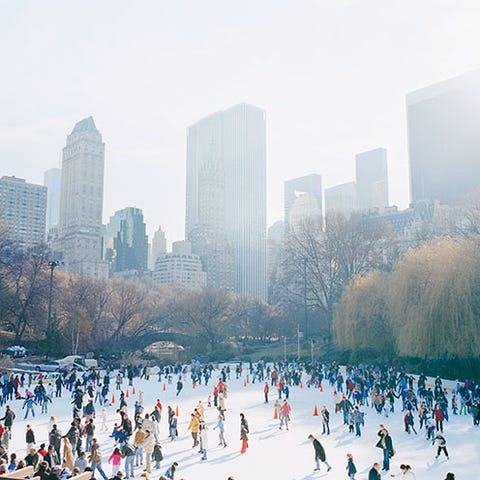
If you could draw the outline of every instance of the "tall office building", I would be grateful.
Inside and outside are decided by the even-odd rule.
[[[137,208],[127,207],[127,208],[117,211],[110,219],[105,229],[104,246],[105,251],[104,258],[109,264],[111,275],[129,272],[133,272],[142,273],[146,271],[148,258],[148,239],[142,210]]]
[[[151,246],[149,261],[149,268],[152,272],[155,268],[155,262],[159,255],[167,252],[167,241],[165,233],[159,225],[158,230],[154,234],[152,239]]]
[[[66,271],[94,278],[106,278],[108,274],[107,265],[102,260],[102,222],[104,166],[105,146],[91,116],[82,120],[76,124],[71,134],[67,136],[67,143],[63,150],[59,228],[55,250],[59,252]]]
[[[356,183],[357,209],[360,211],[367,211],[373,209],[383,212],[384,208],[388,206],[388,184],[387,161],[387,150],[383,148],[376,149],[360,153],[356,155]]]
[[[444,204],[458,204],[469,193],[480,190],[480,69],[472,72],[415,91],[407,95],[407,107],[410,177],[411,202],[416,203],[422,200],[438,200]]]
[[[286,231],[290,230],[291,210],[296,202],[298,207],[296,210],[300,209],[297,203],[306,203],[308,197],[310,205],[311,204],[315,203],[315,210],[321,214],[323,206],[322,203],[322,180],[321,175],[315,174],[310,174],[305,176],[285,181],[284,184],[284,222]],[[297,199],[306,193],[309,196],[299,201]],[[293,217],[299,220],[298,215]]]
[[[284,231],[285,229],[283,221],[277,221],[268,228],[267,239],[267,270],[268,290],[267,301],[272,302],[274,298],[274,289],[278,270],[280,265],[282,249],[284,244]]]
[[[194,251],[201,251],[203,245],[210,245],[209,250],[217,259],[206,259],[207,252],[200,253],[207,272],[207,278],[218,278],[229,291],[229,284],[234,284],[236,292],[242,295],[266,298],[266,149],[265,112],[257,107],[245,104],[240,104],[229,109],[212,114],[188,128],[187,135],[186,216],[186,238],[192,241]],[[231,262],[227,259],[234,260],[234,277],[229,273]],[[213,273],[212,268],[218,269]]]
[[[328,216],[331,214],[339,214],[344,215],[347,219],[356,209],[356,186],[354,182],[349,182],[325,189],[325,213],[328,222]]]
[[[52,168],[44,172],[44,184],[47,188],[47,202],[46,225],[47,233],[53,226],[58,226],[59,218],[60,199],[61,183],[61,168]]]
[[[0,178],[0,221],[6,225],[8,234],[10,238],[20,250],[26,251],[44,243],[45,237],[46,206],[47,198],[47,187],[28,183],[23,179],[12,176],[4,176]]]

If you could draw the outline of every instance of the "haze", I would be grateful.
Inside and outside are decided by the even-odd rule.
[[[478,1],[440,0],[316,0],[168,1],[91,1],[73,2],[47,1],[1,1],[0,28],[1,87],[0,92],[0,158],[2,175],[14,175],[42,184],[44,170],[59,165],[66,136],[78,120],[92,114],[106,144],[104,218],[127,206],[142,207],[150,235],[161,223],[170,241],[184,238],[186,127],[208,114],[243,101],[262,107],[267,111],[268,224],[281,218],[283,180],[310,173],[321,173],[325,188],[354,179],[354,153],[381,146],[388,149],[390,202],[404,208],[409,203],[405,95],[411,91],[480,66],[480,5]]]

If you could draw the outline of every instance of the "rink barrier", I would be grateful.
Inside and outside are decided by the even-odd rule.
[[[10,472],[7,473],[9,474],[2,475],[2,478],[6,480],[9,479],[15,479],[13,480],[29,478],[33,475],[34,471],[34,467],[32,466],[28,466],[24,468],[23,468]]]

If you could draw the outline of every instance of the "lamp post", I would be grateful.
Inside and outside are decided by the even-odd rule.
[[[50,276],[49,295],[48,310],[47,327],[47,331],[50,330],[51,325],[52,309],[53,290],[54,270],[56,267],[60,265],[60,262],[56,261],[50,261],[49,260],[48,265],[50,269]]]
[[[303,270],[304,278],[304,330],[304,338],[307,339],[308,337],[308,312],[307,291],[307,256],[303,257],[303,262],[304,272]]]

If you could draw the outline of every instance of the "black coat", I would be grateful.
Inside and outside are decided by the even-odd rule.
[[[313,445],[315,452],[315,459],[320,459],[323,463],[326,459],[326,456],[325,451],[323,447],[320,442],[316,439],[315,440],[314,438]]]
[[[381,480],[381,476],[379,472],[374,468],[372,467],[370,471],[369,472],[368,480]]]

